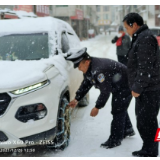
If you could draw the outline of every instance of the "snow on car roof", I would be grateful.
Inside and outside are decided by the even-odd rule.
[[[20,18],[29,18],[34,17],[35,18],[38,16],[36,15],[32,12],[20,11],[14,11],[6,8],[4,9],[0,9],[0,13],[5,13],[14,15]]]
[[[0,34],[1,36],[6,34],[25,33],[35,33],[47,31],[47,32],[55,30],[63,30],[61,29],[66,28],[69,32],[73,33],[73,31],[69,24],[61,20],[55,18],[49,17],[41,17],[39,18],[31,18],[23,19],[1,20],[0,23]]]

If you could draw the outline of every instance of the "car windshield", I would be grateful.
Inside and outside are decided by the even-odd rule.
[[[48,34],[46,33],[39,33],[37,34],[21,34],[9,35],[1,37],[0,38],[0,60],[14,61],[15,60],[38,60],[42,58],[47,58],[49,57],[48,40]]]

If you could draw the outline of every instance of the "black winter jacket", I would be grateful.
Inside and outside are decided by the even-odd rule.
[[[109,59],[102,58],[98,58],[92,57],[90,65],[87,72],[84,75],[84,79],[80,87],[76,93],[76,95],[75,99],[79,101],[80,100],[83,98],[93,85],[100,90],[100,94],[96,102],[96,108],[100,109],[100,108],[104,107],[110,95],[110,93],[113,93],[119,91],[123,89],[127,89],[129,90],[127,75],[127,67],[124,65],[116,61]]]
[[[117,54],[116,52],[116,54],[120,56],[124,56],[127,55],[129,49],[131,44],[131,41],[129,36],[125,34],[122,38],[122,45],[121,46],[117,46],[116,49]],[[114,43],[116,43],[118,39],[118,38],[116,35],[112,40],[111,42]]]
[[[133,35],[132,40],[131,47],[128,53],[128,65],[127,63],[128,71],[128,77],[130,89],[135,92],[140,94],[145,91],[150,91],[159,90],[160,88],[160,55],[156,38],[153,36],[147,25],[142,25]]]

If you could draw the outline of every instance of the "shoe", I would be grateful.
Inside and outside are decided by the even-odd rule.
[[[100,147],[103,147],[107,149],[109,148],[113,148],[117,146],[121,145],[121,141],[117,140],[119,141],[112,140],[110,139],[108,140],[100,145],[102,146]]]
[[[132,152],[132,155],[138,157],[157,157],[157,155],[150,154],[146,151],[144,150],[140,150],[138,151]]]
[[[135,134],[134,130],[132,129],[134,128],[129,128],[131,129],[126,130],[124,134],[124,138],[134,136]]]

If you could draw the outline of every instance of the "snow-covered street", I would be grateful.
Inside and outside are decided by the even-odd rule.
[[[111,110],[111,95],[103,110],[102,108],[96,118],[91,117],[90,114],[91,109],[95,106],[95,102],[99,94],[99,90],[98,90],[93,87],[90,91],[90,102],[89,106],[82,108],[77,108],[74,112],[72,116],[71,135],[71,139],[69,147],[64,150],[65,151],[54,153],[48,153],[43,156],[64,157],[132,157],[132,152],[141,149],[142,145],[142,141],[140,137],[136,127],[135,110],[135,101],[133,97],[129,109],[129,113],[136,135],[132,137],[124,139],[121,145],[112,149],[100,148],[100,144],[108,139],[110,132],[110,124],[112,119]],[[114,32],[110,35],[100,35],[93,39],[86,41],[81,42],[82,46],[87,47],[88,49],[88,53],[93,56],[98,57],[110,58],[116,60],[117,60],[116,53],[116,49],[115,45],[111,43],[111,40],[114,36]]]
[[[43,147],[37,152],[29,154],[30,153],[23,154],[18,156],[29,156],[62,157],[132,157],[132,152],[141,149],[142,145],[142,141],[140,137],[136,127],[135,108],[135,101],[133,97],[129,109],[129,115],[133,124],[136,135],[132,137],[124,139],[121,145],[112,149],[107,149],[99,147],[101,143],[106,141],[110,134],[110,124],[112,119],[111,110],[111,95],[104,108],[101,109],[96,117],[91,117],[90,114],[91,109],[95,106],[95,102],[100,92],[96,89],[93,86],[89,93],[90,99],[90,103],[87,107],[79,108],[77,106],[73,112],[71,120],[71,138],[69,146],[63,151],[57,151],[57,152],[43,148]],[[92,39],[80,42],[82,46],[87,48],[88,53],[92,56],[99,57],[108,58],[112,59],[117,60],[116,53],[116,46],[111,43],[111,39],[115,36],[115,32],[110,35],[99,35]],[[160,153],[160,148],[159,151]]]

